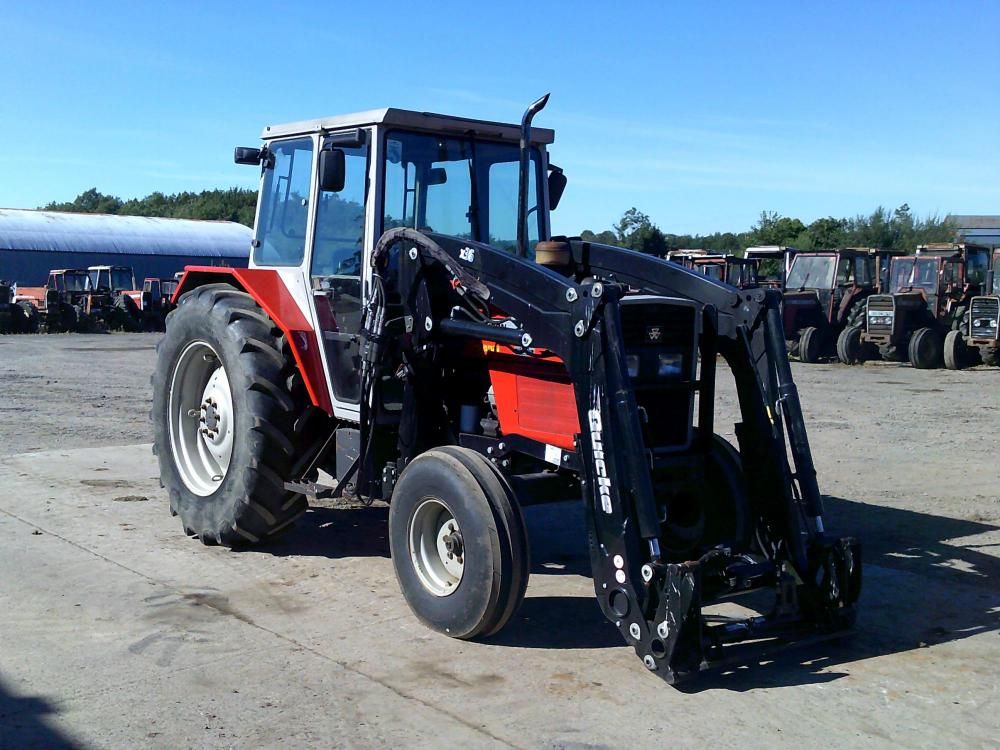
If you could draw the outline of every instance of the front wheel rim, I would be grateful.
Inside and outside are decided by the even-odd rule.
[[[227,373],[215,349],[205,341],[190,342],[182,351],[171,375],[168,408],[170,446],[173,460],[184,486],[197,496],[207,497],[218,489],[228,472],[233,450],[234,412],[231,388]]]
[[[436,498],[424,498],[411,516],[407,537],[410,556],[417,577],[426,590],[438,597],[444,597],[456,592],[464,574],[465,560],[465,545],[459,525],[453,514],[445,504]]]

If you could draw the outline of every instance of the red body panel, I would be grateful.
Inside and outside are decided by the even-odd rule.
[[[210,283],[228,283],[250,294],[286,336],[312,402],[316,406],[332,415],[333,411],[316,333],[297,305],[276,270],[191,266],[187,266],[171,301],[175,304],[183,294],[197,287]]]
[[[574,389],[561,360],[554,356],[521,356],[506,346],[484,343],[501,431],[505,434],[515,434],[572,451],[576,450],[575,437],[580,431],[580,427]]]

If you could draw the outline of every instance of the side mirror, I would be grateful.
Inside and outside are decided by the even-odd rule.
[[[556,210],[568,181],[562,169],[550,164],[550,171],[548,178],[549,206],[550,210]]]
[[[245,165],[258,165],[262,162],[263,153],[263,149],[248,147],[236,147],[234,151],[234,160],[236,164]]]
[[[445,168],[441,167],[433,168],[428,170],[427,183],[425,183],[429,186],[446,184],[447,180],[447,172]]]
[[[345,184],[346,170],[345,152],[340,149],[332,149],[320,151],[319,166],[319,187],[322,192],[339,192],[343,190]]]

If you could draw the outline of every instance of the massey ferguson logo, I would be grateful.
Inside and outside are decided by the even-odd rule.
[[[597,486],[600,497],[601,507],[606,514],[612,514],[611,484],[606,465],[602,437],[602,421],[599,407],[588,410],[588,419],[591,436]],[[599,397],[594,399],[599,402]]]
[[[655,343],[660,341],[662,338],[662,330],[661,326],[648,326],[646,330],[647,336],[648,341]]]

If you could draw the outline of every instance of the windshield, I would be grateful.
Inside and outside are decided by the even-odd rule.
[[[741,263],[738,261],[731,261],[727,267],[727,282],[732,285],[740,287],[749,286],[755,286],[757,283],[754,264],[750,263]]]
[[[87,291],[89,288],[89,279],[88,275],[81,273],[70,274],[68,273],[64,275],[64,282],[66,291],[77,292]]]
[[[301,264],[305,249],[305,237],[309,204],[313,146],[310,137],[272,143],[268,147],[273,163],[271,167],[264,170],[259,212],[256,228],[254,263],[263,265],[292,266]]]
[[[387,135],[383,230],[403,226],[480,241],[513,252],[517,245],[519,150],[518,144],[476,141],[469,138],[392,131]],[[534,258],[534,246],[541,234],[541,216],[538,210],[539,182],[539,151],[533,148],[530,153],[528,189],[528,256]]]
[[[809,256],[800,254],[795,256],[785,286],[790,289],[832,289],[834,285],[834,277],[836,269],[835,257],[831,256]]]
[[[128,269],[112,269],[111,275],[112,277],[112,289],[116,291],[127,290],[132,290],[134,287],[131,271]]]
[[[903,289],[920,288],[930,293],[935,293],[937,284],[937,258],[900,258],[892,260],[891,270],[890,293],[896,293]]]
[[[717,263],[704,263],[699,265],[703,274],[713,279],[721,281],[723,280],[723,275],[724,265]]]
[[[966,265],[966,281],[971,284],[983,284],[989,264],[989,250],[985,248],[979,249],[973,249],[969,248],[967,252]]]

